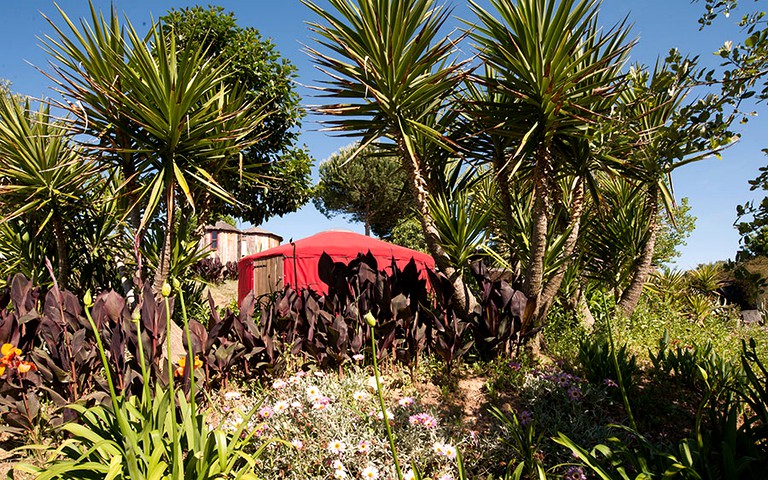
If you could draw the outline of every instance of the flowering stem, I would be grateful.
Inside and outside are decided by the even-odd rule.
[[[188,366],[190,377],[190,389],[189,400],[192,411],[196,411],[195,401],[196,389],[194,373],[196,355],[195,357],[194,354],[192,340],[186,308],[183,293],[180,287],[178,289],[178,296],[181,306],[183,323],[187,342],[188,356],[187,355],[188,362]],[[225,378],[225,389],[226,387],[226,376]]]
[[[397,477],[399,480],[403,480],[403,476],[396,451],[394,439],[389,423],[389,420],[385,404],[379,375],[379,371],[377,361],[376,341],[375,340],[374,327],[371,325],[371,341],[373,362],[374,374],[376,382],[377,394],[381,411],[382,411],[385,427],[394,461]]]
[[[173,445],[172,463],[173,477],[178,479],[183,471],[182,458],[180,450],[180,439],[177,433],[177,424],[175,416],[176,406],[176,397],[174,385],[174,375],[173,362],[171,352],[171,321],[170,304],[168,296],[171,288],[167,288],[168,294],[163,293],[163,298],[166,316],[166,325],[167,347],[166,354],[167,358],[170,405],[174,412],[171,418],[171,437]],[[166,290],[166,284],[162,288]]]

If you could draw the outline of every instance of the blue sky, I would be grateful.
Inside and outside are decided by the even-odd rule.
[[[768,146],[765,140],[766,119],[758,116],[741,129],[742,140],[724,153],[722,161],[714,158],[684,167],[674,174],[676,198],[688,197],[697,221],[697,228],[682,251],[678,266],[687,269],[701,263],[734,257],[738,244],[738,236],[733,226],[736,205],[761,196],[761,192],[750,192],[747,181],[757,176],[759,167],[767,162],[760,149]],[[703,8],[701,2],[692,4],[689,0],[604,0],[601,13],[603,25],[610,26],[627,16],[639,41],[632,54],[633,61],[651,63],[674,47],[693,55],[700,55],[703,63],[715,66],[718,59],[712,54],[726,39],[738,40],[741,35],[733,23],[741,14],[735,11],[730,20],[721,19],[716,26],[699,31],[697,20]],[[137,28],[164,14],[169,8],[212,3],[218,4],[235,13],[241,26],[255,27],[266,37],[272,38],[281,54],[297,65],[299,89],[307,106],[318,102],[307,87],[322,79],[302,50],[303,45],[313,43],[305,21],[314,19],[311,14],[298,0],[180,1],[117,0],[115,4]],[[12,2],[6,1],[0,10],[4,27],[0,33],[0,77],[11,80],[14,91],[36,97],[56,95],[50,89],[51,82],[38,69],[49,71],[48,60],[37,39],[53,32],[41,13],[60,24],[60,17],[51,0],[27,0]],[[329,221],[310,204],[297,213],[271,220],[262,226],[286,238],[301,238],[325,229],[342,228],[362,232],[362,225],[347,223],[341,216]],[[329,136],[319,130],[316,117],[305,118],[301,141],[308,146],[318,163],[345,144],[347,140]],[[84,0],[60,0],[59,5],[72,19],[88,15],[88,2]],[[453,0],[454,15],[469,20],[473,19],[464,0]],[[110,1],[94,0],[96,8],[109,9]],[[488,5],[488,0],[479,0],[480,5]],[[749,8],[753,2],[742,2]]]

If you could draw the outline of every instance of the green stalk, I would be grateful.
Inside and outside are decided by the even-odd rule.
[[[194,374],[195,358],[193,356],[193,349],[191,335],[187,313],[183,294],[177,280],[173,280],[177,287],[178,296],[181,306],[183,323],[187,342],[188,356],[188,367],[190,374],[190,394],[189,396],[190,410],[194,416],[196,412],[196,401],[195,396],[196,390],[196,386]],[[202,445],[198,445],[198,449],[202,450]]]
[[[90,308],[93,304],[90,291],[87,291],[84,297],[84,309],[86,317],[94,333],[102,363],[105,370],[105,374],[110,394],[112,405],[120,430],[124,432],[130,432],[131,428],[119,404],[119,400],[110,371],[109,365],[101,337],[97,327],[90,313]],[[130,435],[124,435],[124,441],[129,444],[124,446],[125,456],[128,468],[131,478],[141,478],[141,474],[135,452],[138,451],[138,445],[130,445]]]
[[[374,333],[376,321],[370,312],[364,317],[371,328],[371,341],[373,362],[374,374],[375,377],[380,408],[382,412],[387,435],[394,461],[398,480],[403,480],[403,476],[395,447],[394,436],[391,430],[384,400],[382,388],[380,380],[377,359],[376,342]]]
[[[145,360],[141,328],[141,317],[139,309],[137,307],[132,318],[136,324],[138,345],[139,359],[142,373],[143,383],[143,395],[144,399],[150,398],[150,394],[149,383],[150,379]]]
[[[166,324],[167,346],[166,352],[168,367],[168,371],[170,407],[174,412],[171,416],[171,424],[172,446],[173,451],[172,458],[172,462],[173,478],[182,478],[181,473],[179,469],[182,465],[183,460],[180,450],[180,443],[177,430],[175,410],[176,406],[176,400],[173,374],[174,370],[171,355],[171,320],[169,300],[170,290],[170,285],[167,284],[163,286],[163,295],[166,314]]]

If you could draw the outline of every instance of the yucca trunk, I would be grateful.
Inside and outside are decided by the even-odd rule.
[[[641,254],[635,266],[629,286],[624,290],[619,301],[618,307],[625,316],[630,316],[636,308],[642,294],[643,289],[652,269],[652,263],[658,229],[657,220],[658,207],[657,188],[653,186],[648,193],[648,203],[649,225],[648,238],[642,249]]]
[[[528,300],[523,321],[523,329],[528,330],[530,326],[529,322],[538,316],[540,295],[542,291],[544,272],[544,261],[547,245],[549,189],[546,176],[550,161],[549,147],[541,144],[536,153],[536,162],[533,173],[533,194],[534,198],[531,240],[531,244],[527,268],[523,286],[523,292]]]
[[[566,271],[572,260],[572,256],[578,240],[582,215],[583,211],[585,190],[582,180],[578,179],[574,189],[570,218],[568,227],[570,231],[564,244],[562,253],[563,261],[554,274],[547,282],[542,291],[540,298],[536,321],[538,325],[543,321],[552,305],[556,296],[559,291]]]
[[[51,219],[53,225],[56,245],[58,270],[56,277],[59,289],[64,290],[68,288],[69,266],[67,240],[66,235],[60,214],[54,213]]]
[[[450,258],[441,245],[439,233],[435,225],[428,202],[429,194],[428,185],[418,159],[411,155],[401,138],[398,142],[399,150],[403,165],[409,179],[409,185],[421,218],[421,222],[427,246],[438,268],[451,280],[453,287],[452,299],[457,309],[457,315],[463,319],[468,319],[476,307],[477,301],[464,282],[460,272],[452,266]]]
[[[154,279],[153,290],[156,296],[160,294],[163,286],[168,278],[170,270],[172,250],[173,220],[173,216],[175,207],[174,182],[169,182],[166,191],[166,198],[167,214],[163,246],[159,257],[158,264]]]

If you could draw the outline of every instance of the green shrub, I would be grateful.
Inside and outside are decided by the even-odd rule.
[[[586,378],[592,383],[599,384],[608,380],[618,383],[619,379],[623,380],[626,390],[631,391],[634,385],[634,379],[638,372],[636,356],[629,352],[627,344],[623,344],[615,353],[619,371],[618,373],[612,355],[610,341],[597,334],[583,338],[579,346],[578,358],[581,370]]]

